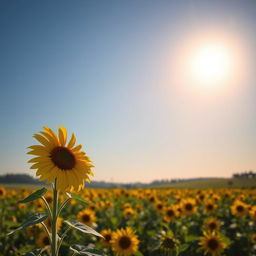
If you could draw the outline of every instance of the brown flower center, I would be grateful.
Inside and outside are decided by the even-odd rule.
[[[210,248],[212,250],[216,250],[217,249],[219,245],[218,241],[214,238],[210,238],[212,239],[209,239],[207,243],[209,249]]]
[[[46,235],[46,237],[44,237],[42,242],[43,242],[44,245],[49,245],[50,243],[49,239]]]
[[[244,211],[244,207],[242,205],[238,205],[240,206],[237,206],[237,211],[239,212],[243,212]]]
[[[212,204],[208,204],[206,207],[208,211],[209,209],[209,211],[213,210],[213,205]]]
[[[129,248],[131,245],[131,240],[130,238],[126,236],[122,236],[119,241],[119,245],[123,250],[124,248],[124,250]]]
[[[185,206],[186,210],[191,211],[193,210],[193,205],[191,203],[187,203]]]
[[[59,169],[66,170],[70,170],[75,166],[76,160],[74,154],[68,148],[64,147],[55,147],[51,152],[50,157],[52,161]]]
[[[215,222],[211,222],[210,224],[209,222],[209,229],[213,230],[217,228],[217,226]]]
[[[86,223],[90,222],[90,216],[88,214],[84,214],[82,217],[82,220]]]
[[[167,211],[167,215],[171,217],[174,216],[174,211],[170,209]]]
[[[109,234],[105,235],[105,239],[107,243],[108,242],[111,240],[111,236],[112,235]]]

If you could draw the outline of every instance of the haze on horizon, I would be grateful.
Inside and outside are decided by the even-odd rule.
[[[77,137],[77,142],[83,144],[85,150],[94,162],[95,180],[101,180],[119,182],[149,182],[156,179],[188,178],[197,177],[230,177],[233,173],[251,169],[256,171],[256,118],[255,114],[256,104],[255,52],[256,38],[255,24],[256,10],[256,2],[252,0],[216,1],[194,0],[180,1],[72,1],[9,1],[5,0],[0,2],[0,21],[1,41],[0,75],[1,87],[0,101],[1,125],[0,174],[11,173],[23,173],[34,174],[26,162],[29,158],[26,147],[36,143],[32,136],[44,126],[54,127],[64,125],[70,134],[74,132]]]

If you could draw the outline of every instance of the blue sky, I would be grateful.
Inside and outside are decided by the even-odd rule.
[[[0,1],[0,25],[1,37],[0,42],[1,126],[0,173],[33,173],[26,162],[29,158],[26,154],[26,147],[35,143],[32,135],[40,130],[42,126],[54,127],[65,125],[70,132],[75,132],[79,141],[95,163],[95,180],[120,181],[147,181],[163,178],[210,176],[230,176],[233,172],[256,168],[255,108],[256,82],[254,77],[256,33],[255,29],[256,1],[77,1]],[[217,93],[210,97],[195,91],[192,96],[188,91],[180,91],[172,66],[175,66],[177,53],[181,44],[199,31],[207,31],[212,29],[220,30],[238,41],[247,66],[247,79],[226,93]]]

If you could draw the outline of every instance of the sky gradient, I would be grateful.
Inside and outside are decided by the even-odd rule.
[[[95,180],[126,182],[140,181],[147,182],[157,179],[168,178],[212,177],[229,177],[232,173],[256,168],[256,98],[255,59],[256,32],[255,28],[256,2],[247,0],[187,1],[88,1],[84,0],[66,1],[0,1],[0,43],[1,125],[0,174],[9,173],[27,173],[34,174],[27,163],[26,147],[36,143],[32,136],[40,130],[42,126],[56,127],[64,125],[69,131],[76,134],[78,143],[83,144],[85,150],[94,162]],[[189,45],[195,35],[203,34],[208,31],[213,31],[231,38],[238,46],[243,59],[241,66],[243,78],[234,85],[224,90],[219,89],[209,94],[198,88],[193,89],[182,78],[182,73],[177,73],[176,66],[182,53],[181,45]]]

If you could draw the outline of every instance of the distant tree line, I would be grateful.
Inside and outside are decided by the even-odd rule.
[[[246,171],[239,173],[235,173],[233,174],[233,178],[242,178],[251,179],[256,177],[256,172],[254,172],[251,170],[247,171]]]
[[[1,176],[0,177],[0,183],[5,184],[44,184],[36,179],[35,179],[31,176],[27,174],[6,174]]]

